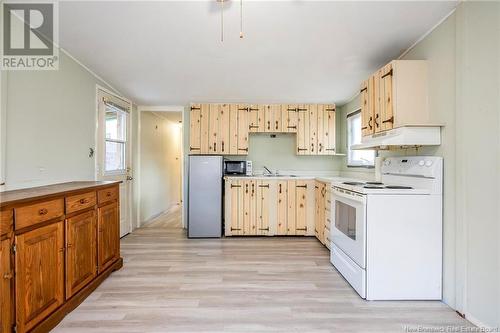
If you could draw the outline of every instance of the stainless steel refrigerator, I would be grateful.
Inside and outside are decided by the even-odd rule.
[[[188,204],[188,238],[217,238],[222,236],[222,199],[223,177],[223,156],[198,156],[194,155],[189,157],[189,181]]]

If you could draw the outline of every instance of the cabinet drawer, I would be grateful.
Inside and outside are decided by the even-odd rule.
[[[117,199],[118,197],[118,187],[117,186],[104,189],[98,191],[98,202],[99,204]]]
[[[6,234],[12,230],[13,220],[13,214],[12,210],[3,210],[5,211],[0,211],[0,235]]]
[[[60,217],[64,215],[64,202],[62,198],[49,201],[34,204],[18,208],[15,209],[15,229],[17,230],[40,223],[46,221]]]
[[[66,197],[65,202],[66,200],[66,212],[67,214],[88,208],[93,207],[96,203],[96,193],[94,192],[90,192],[86,193],[72,196]]]

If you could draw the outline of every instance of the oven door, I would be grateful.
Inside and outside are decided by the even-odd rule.
[[[361,194],[340,188],[334,187],[332,191],[331,209],[333,221],[331,241],[339,248],[357,264],[364,269],[366,268],[366,196]]]

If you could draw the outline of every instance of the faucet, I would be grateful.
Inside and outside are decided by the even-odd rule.
[[[272,171],[265,166],[262,167],[267,171],[269,175],[273,175]]]

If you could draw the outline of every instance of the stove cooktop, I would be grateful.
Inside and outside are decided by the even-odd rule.
[[[371,181],[365,182],[351,181],[347,181],[342,183],[343,184],[353,186],[359,186],[366,189],[412,189],[414,188],[410,186],[392,185],[386,185],[381,182]]]

